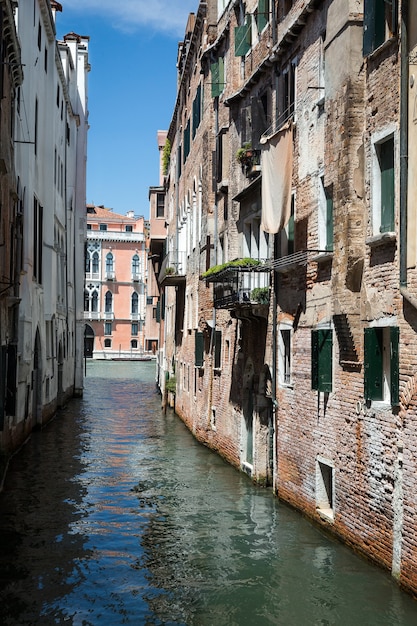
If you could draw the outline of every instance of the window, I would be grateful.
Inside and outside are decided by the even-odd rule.
[[[281,241],[281,256],[284,257],[292,254],[296,251],[295,242],[295,194],[293,193],[291,197],[291,204],[290,217],[288,222],[284,229],[282,230],[280,235]]]
[[[256,14],[257,27],[259,34],[265,27],[269,21],[269,11],[270,9],[269,4],[269,0],[258,0],[257,16]]]
[[[133,336],[137,336],[138,334],[138,324],[139,323],[135,322],[131,324],[131,335]]]
[[[87,224],[87,230],[92,230],[92,225],[91,224]]]
[[[106,274],[108,278],[112,278],[114,273],[114,259],[113,255],[110,251],[106,256]]]
[[[112,312],[113,302],[113,294],[109,291],[107,291],[105,295],[105,312],[108,313]]]
[[[107,224],[105,224],[101,223],[99,226],[99,230],[102,231],[107,231]]]
[[[245,20],[243,24],[235,27],[234,33],[235,39],[235,56],[239,57],[244,57],[249,51],[251,47],[252,43],[252,18],[250,14],[245,15]]]
[[[111,335],[112,333],[112,323],[110,322],[105,322],[104,329],[104,335]]]
[[[99,256],[98,252],[94,252],[92,258],[92,272],[98,274],[99,272]]]
[[[146,304],[149,305],[153,305],[153,296],[147,296],[146,299]]]
[[[33,208],[33,278],[40,284],[42,284],[43,262],[43,207],[39,204],[38,200],[34,197]]]
[[[363,45],[363,55],[366,56],[374,51],[397,32],[398,14],[398,0],[364,0],[364,22]]]
[[[133,226],[131,225],[126,225],[125,228],[125,232],[133,232]]]
[[[211,64],[211,93],[212,97],[216,97],[220,96],[223,91],[225,86],[224,75],[224,61],[223,57],[219,57],[218,60]]]
[[[84,292],[84,311],[89,311],[89,304],[90,302],[89,293],[86,289]]]
[[[197,88],[196,95],[193,102],[192,109],[192,121],[193,119],[192,128],[192,138],[194,139],[197,130],[200,124],[202,115],[202,89],[200,84]]]
[[[395,186],[394,177],[394,137],[391,136],[374,143],[374,152],[372,176],[373,176],[372,195],[373,229],[373,235],[394,231]]]
[[[279,90],[280,96],[277,127],[280,127],[288,121],[295,113],[296,97],[296,70],[297,62],[294,58],[284,69],[279,80]]]
[[[392,326],[390,327],[372,327],[364,330],[364,394],[365,400],[374,401],[381,401],[389,403],[394,406],[399,405],[399,328]]]
[[[163,218],[164,216],[165,195],[162,193],[157,193],[156,196],[156,217],[159,218]]]
[[[94,290],[91,295],[91,311],[94,312],[98,312],[98,292],[95,290]]]
[[[204,337],[202,331],[195,331],[195,367],[201,368],[204,364]]]
[[[322,251],[333,251],[333,204],[332,189],[329,187],[325,188],[324,183],[324,177],[320,177],[319,204],[318,225],[319,243],[319,249]]]
[[[132,258],[132,268],[131,266],[133,276],[139,276],[140,272],[140,259],[138,255],[136,253]]]
[[[183,150],[183,158],[185,164],[190,151],[190,120],[188,120],[186,127],[184,131]]]
[[[138,313],[138,305],[139,297],[137,292],[134,292],[131,297],[131,312],[133,315],[137,315]]]
[[[332,328],[323,329],[312,330],[311,345],[312,352],[311,363],[311,367],[312,389],[323,392],[328,393],[332,391],[332,361],[333,345]]]
[[[131,342],[131,348],[133,349],[137,349],[138,345],[138,341],[136,339],[132,339]]]
[[[334,512],[334,468],[330,462],[320,458],[318,458],[316,462],[316,506],[320,514],[331,521],[333,520]]]
[[[290,326],[286,327],[281,327],[278,339],[278,356],[279,360],[278,369],[278,373],[279,383],[284,386],[291,384],[291,358],[292,336],[292,331]]]
[[[104,340],[104,347],[107,348],[111,348],[112,343],[111,339],[107,338],[105,339]]]
[[[214,344],[214,368],[216,369],[220,369],[221,367],[221,359],[222,337],[222,333],[219,329],[215,331]]]

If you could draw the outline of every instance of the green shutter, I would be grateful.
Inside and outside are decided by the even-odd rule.
[[[391,403],[392,406],[399,406],[399,327],[390,327],[390,381]]]
[[[394,230],[394,141],[391,139],[379,145],[379,151],[381,178],[381,221],[380,232],[388,232]]]
[[[223,92],[224,88],[224,61],[223,57],[219,57],[217,61],[211,64],[211,93],[212,97],[218,97]]]
[[[251,47],[251,17],[247,16],[245,24],[235,27],[234,33],[235,37],[235,56],[243,57],[247,54]]]
[[[370,54],[374,49],[375,23],[375,0],[364,0],[364,12],[363,35],[363,55],[366,56]]]
[[[311,333],[311,372],[312,390],[318,390],[318,353],[318,331],[314,330]]]
[[[334,240],[333,237],[333,198],[326,193],[326,251],[333,251]]]
[[[204,338],[203,333],[199,331],[195,331],[195,367],[202,367],[204,363]]]
[[[159,299],[156,304],[156,322],[159,323],[160,323],[161,319],[161,303]]]
[[[383,400],[383,328],[365,328],[364,333],[364,396],[366,400]]]
[[[258,32],[260,32],[264,29],[267,24],[269,20],[269,0],[258,0],[258,15],[257,20]]]
[[[186,127],[184,131],[184,143],[183,155],[184,163],[185,163],[187,158],[190,151],[190,120],[188,120]]]
[[[221,368],[221,358],[222,336],[222,332],[220,331],[215,331],[215,336],[214,357],[214,367],[217,369]]]

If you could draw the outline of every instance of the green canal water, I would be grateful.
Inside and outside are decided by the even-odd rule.
[[[36,624],[113,625],[261,626],[266,625],[404,626],[417,624],[417,602],[399,589],[389,575],[366,562],[276,499],[271,492],[253,486],[249,479],[196,441],[172,411],[164,415],[154,381],[154,362],[88,362],[84,398],[72,401],[41,433],[36,433],[12,460],[0,501],[0,625]]]

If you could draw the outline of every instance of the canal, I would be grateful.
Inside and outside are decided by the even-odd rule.
[[[417,624],[417,603],[398,588],[389,575],[369,564],[274,498],[270,491],[257,488],[248,479],[197,442],[173,413],[162,414],[160,398],[155,389],[153,362],[117,363],[88,361],[84,398],[72,401],[41,433],[36,433],[12,460],[0,500],[0,624],[5,625],[63,624],[116,626],[120,624],[149,625],[244,626],[272,625],[405,626]]]

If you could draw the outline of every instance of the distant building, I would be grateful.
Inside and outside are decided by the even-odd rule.
[[[124,215],[116,214],[110,209],[101,206],[87,205],[87,237],[85,263],[84,320],[85,318],[85,356],[97,359],[123,359],[127,360],[143,358],[145,351],[152,352],[152,346],[145,346],[144,335],[146,296],[145,297],[146,251],[145,221],[143,217],[135,217],[132,211]]]

